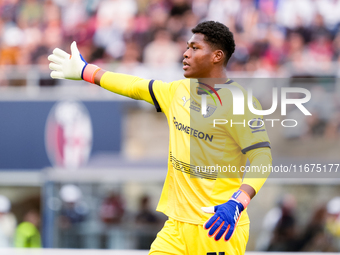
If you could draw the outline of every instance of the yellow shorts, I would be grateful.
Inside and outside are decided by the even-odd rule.
[[[223,240],[216,241],[212,238],[208,237],[208,231],[204,229],[202,225],[196,225],[188,223],[180,222],[171,218],[169,218],[165,223],[163,229],[158,233],[154,242],[152,243],[149,255],[171,254],[182,255],[225,255],[229,254],[236,255],[244,255],[249,235],[249,224],[240,226],[238,225],[231,239],[227,242]]]

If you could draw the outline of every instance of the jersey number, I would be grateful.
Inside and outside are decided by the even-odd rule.
[[[208,252],[207,255],[217,255],[217,253],[215,252]],[[219,252],[218,255],[225,255],[225,252]]]

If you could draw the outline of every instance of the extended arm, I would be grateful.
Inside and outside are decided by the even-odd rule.
[[[50,76],[55,79],[61,79],[84,80],[98,85],[115,93],[135,99],[144,100],[152,104],[153,102],[149,92],[149,80],[129,75],[115,73],[106,71],[95,65],[87,63],[81,55],[77,47],[76,42],[71,43],[71,55],[60,49],[56,48],[48,58],[51,62],[49,66],[52,71]]]

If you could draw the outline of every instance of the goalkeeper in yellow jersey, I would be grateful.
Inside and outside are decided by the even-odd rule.
[[[74,41],[71,46],[71,55],[58,48],[49,57],[52,78],[60,79],[87,80],[115,93],[154,104],[157,110],[163,112],[167,117],[170,133],[168,167],[168,171],[157,210],[166,214],[169,218],[151,246],[149,254],[201,254],[208,255],[245,254],[249,233],[249,220],[246,209],[250,201],[263,185],[267,176],[251,176],[249,172],[243,173],[248,158],[252,167],[271,165],[270,143],[264,125],[256,125],[261,122],[262,116],[255,115],[245,106],[243,115],[233,115],[233,96],[231,91],[235,89],[242,92],[247,99],[247,92],[235,82],[227,78],[226,66],[235,49],[233,35],[226,26],[218,22],[207,21],[199,24],[192,30],[193,34],[187,44],[187,49],[183,55],[183,67],[185,79],[168,83],[156,80],[148,80],[133,76],[106,71],[97,66],[87,63],[80,54]],[[253,97],[253,107],[261,109],[259,102]],[[223,120],[222,124],[218,124],[213,120]]]

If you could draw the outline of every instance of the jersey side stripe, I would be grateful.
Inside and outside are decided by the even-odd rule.
[[[270,143],[268,142],[259,142],[259,143],[252,145],[241,150],[243,154],[247,154],[245,153],[251,150],[264,147],[268,147],[271,148]]]
[[[153,91],[153,86],[154,80],[150,80],[148,88],[149,88],[149,92],[153,101],[155,107],[157,111],[158,112],[162,112],[161,108],[157,100]]]

